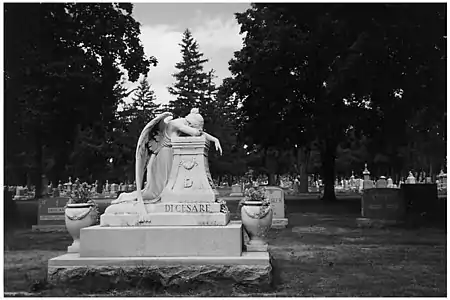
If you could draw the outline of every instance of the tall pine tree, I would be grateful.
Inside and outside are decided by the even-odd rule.
[[[209,88],[209,75],[204,72],[203,65],[209,60],[203,58],[204,54],[199,51],[199,45],[194,39],[189,29],[186,29],[183,35],[182,41],[179,45],[181,46],[182,60],[174,66],[180,71],[172,75],[176,78],[176,83],[171,87],[168,88],[169,92],[178,98],[176,100],[170,101],[170,107],[175,116],[178,117],[187,115],[192,107],[199,107],[202,113],[201,107],[202,107],[205,101],[205,95],[207,95]]]
[[[155,103],[156,97],[153,90],[151,89],[151,85],[149,84],[147,76],[144,76],[139,83],[140,84],[135,93],[133,99],[132,97],[133,102],[131,105],[136,115],[148,121],[154,117],[157,113],[160,107],[160,104]]]

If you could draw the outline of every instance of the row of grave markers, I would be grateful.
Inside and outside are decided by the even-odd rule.
[[[33,230],[49,230],[60,229],[65,230],[65,214],[64,210],[69,198],[67,197],[48,197],[39,200],[38,213],[38,222],[37,226],[33,226]],[[272,206],[273,212],[273,227],[276,228],[286,227],[288,222],[287,218],[285,216],[285,195],[282,188],[268,186],[270,187],[266,187],[266,194]],[[105,208],[110,204],[112,199],[109,197],[99,197],[93,200],[102,207]]]
[[[136,190],[136,184],[123,184],[125,183],[118,184],[114,183],[110,184],[107,179],[106,182],[103,186],[99,193],[99,186],[98,181],[91,185],[85,183],[88,187],[92,193],[93,198],[112,198],[117,197],[118,192],[130,192]],[[69,176],[69,182],[62,184],[61,181],[55,189],[51,183],[46,187],[44,194],[51,197],[69,197],[70,193],[74,190],[77,185],[81,185],[81,184],[78,178],[73,184]],[[34,190],[30,190],[26,187],[19,186],[15,187],[11,187],[11,190],[15,190],[14,200],[24,200],[34,198]]]

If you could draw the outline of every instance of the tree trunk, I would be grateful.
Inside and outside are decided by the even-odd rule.
[[[228,176],[227,178],[228,186],[231,187],[233,182],[233,180],[232,176]]]
[[[35,198],[41,198],[43,189],[42,182],[43,169],[42,162],[43,153],[41,141],[40,137],[40,133],[36,133],[35,150],[35,154],[34,158],[35,170],[34,182],[35,188]]]
[[[271,186],[275,186],[276,184],[276,182],[275,173],[269,173],[267,174],[268,178],[268,185]]]
[[[269,186],[273,186],[276,185],[275,171],[274,160],[270,153],[269,149],[265,148],[263,152],[264,153],[263,160],[264,166],[266,170],[266,174],[268,178],[268,184]]]
[[[297,156],[300,174],[300,187],[299,192],[302,193],[308,193],[308,176],[307,171],[308,165],[309,151],[306,147],[302,147],[298,149],[298,151]]]
[[[336,201],[337,199],[335,195],[334,183],[335,179],[335,170],[336,150],[337,146],[335,142],[329,139],[325,141],[325,149],[322,149],[321,153],[322,167],[322,174],[324,186],[324,192],[322,200],[329,201]]]

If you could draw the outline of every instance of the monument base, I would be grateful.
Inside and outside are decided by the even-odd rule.
[[[230,193],[230,195],[228,196],[233,197],[242,197],[245,195],[242,193]]]
[[[377,228],[381,228],[398,225],[405,223],[403,221],[393,220],[374,219],[368,218],[357,218],[356,221],[358,227]]]
[[[80,239],[80,257],[168,257],[191,256],[212,256],[216,257],[225,256],[240,256],[242,251],[242,222],[234,221],[225,226],[150,226],[128,227],[108,227],[92,226],[81,230]]]
[[[277,219],[273,219],[272,222],[271,228],[280,229],[286,228],[288,224],[288,219],[286,218],[279,218]]]
[[[261,252],[263,253],[268,251],[268,244],[266,243],[249,243],[245,245],[244,249],[249,252]]]
[[[205,225],[220,226],[224,226],[228,224],[230,220],[230,214],[218,212],[216,213],[188,213],[190,214],[182,213],[149,213],[145,215],[143,220],[140,220],[140,216],[137,214],[103,214],[100,218],[100,226],[105,227],[143,226],[182,226],[180,225],[188,226]]]
[[[48,282],[57,286],[68,285],[90,291],[96,291],[112,289],[147,288],[162,287],[169,290],[173,288],[178,290],[184,287],[191,289],[198,287],[204,289],[206,285],[210,288],[216,286],[221,289],[231,288],[236,285],[252,290],[270,290],[273,278],[269,252],[245,252],[240,256],[206,257],[202,256],[190,257],[122,257],[118,258],[104,257],[80,257],[79,254],[70,253],[48,260]]]
[[[32,231],[35,232],[67,232],[66,225],[32,225]]]

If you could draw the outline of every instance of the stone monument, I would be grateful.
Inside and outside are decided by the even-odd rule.
[[[243,251],[243,230],[241,221],[230,221],[230,214],[225,202],[219,200],[212,182],[208,164],[208,150],[211,144],[221,153],[221,147],[218,139],[202,131],[203,127],[203,120],[195,109],[186,118],[172,119],[171,113],[163,113],[148,123],[142,132],[137,145],[136,156],[136,191],[129,193],[122,193],[105,211],[100,220],[100,225],[81,229],[79,253],[68,253],[50,260],[48,264],[48,282],[76,285],[90,280],[95,282],[99,277],[110,277],[107,288],[115,287],[119,281],[125,287],[138,280],[150,281],[168,288],[198,282],[213,284],[220,281],[226,284],[265,287],[271,286],[272,278],[272,268],[268,251],[254,252]],[[141,189],[145,167],[147,171],[147,184]]]
[[[447,174],[443,172],[442,168],[438,176],[439,180],[439,183],[438,188],[441,190],[446,190],[447,188]]]
[[[407,184],[416,184],[416,179],[411,171],[410,171],[406,181]]]
[[[390,176],[387,180],[387,187],[389,188],[393,188],[395,187],[393,181],[391,177]]]
[[[376,188],[387,188],[388,184],[385,176],[381,176],[377,181],[376,184]]]
[[[370,179],[370,172],[367,168],[367,162],[365,165],[365,168],[363,172],[363,177],[364,179],[363,184],[363,188],[364,190],[372,188],[374,188],[373,180],[372,182]]]
[[[242,187],[241,185],[237,184],[233,185],[232,186],[232,190],[230,194],[230,197],[241,197],[243,196]]]

